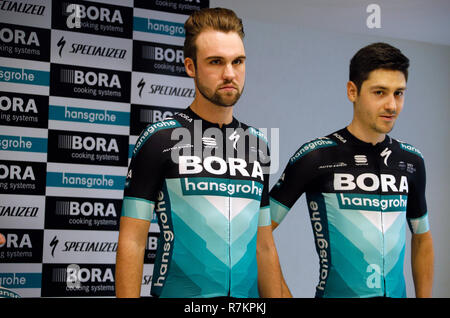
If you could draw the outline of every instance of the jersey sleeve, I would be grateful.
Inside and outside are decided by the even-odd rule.
[[[425,192],[426,184],[426,172],[423,157],[417,149],[413,147],[416,152],[411,168],[412,169],[416,169],[410,178],[407,208],[407,212],[406,215],[409,227],[412,233],[417,234],[426,233],[429,229],[429,224]],[[408,145],[409,150],[412,146]]]
[[[157,131],[153,125],[149,125],[141,134],[137,140],[133,152],[125,183],[124,196],[122,208],[122,216],[151,221],[155,203],[157,200],[159,190],[161,189],[164,177],[164,172],[165,160],[162,149],[165,144],[164,136],[167,134]]]
[[[280,224],[295,203],[306,190],[307,186],[312,179],[315,170],[314,166],[314,162],[318,160],[318,153],[311,148],[311,143],[308,143],[301,146],[299,149],[290,159],[277,183],[273,186],[270,192],[270,208],[271,220],[279,224]]]
[[[250,157],[254,154],[256,154],[256,158],[262,170],[263,178],[263,187],[261,196],[260,207],[258,222],[258,227],[266,226],[270,226],[271,224],[270,210],[269,191],[270,165],[271,165],[270,152],[267,139],[264,134],[260,131],[252,127],[249,127],[249,133],[257,138],[258,142],[257,152],[252,152]]]

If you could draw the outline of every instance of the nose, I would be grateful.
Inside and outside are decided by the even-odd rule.
[[[233,80],[235,77],[235,70],[233,69],[233,65],[230,63],[225,65],[223,73],[223,79],[229,81]]]
[[[385,110],[389,111],[391,113],[395,113],[396,111],[397,105],[396,100],[394,95],[389,95],[388,99],[385,104]]]

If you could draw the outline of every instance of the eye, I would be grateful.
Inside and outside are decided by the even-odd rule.
[[[240,58],[235,60],[234,59],[233,64],[237,65],[242,64],[243,64],[244,60],[243,62],[243,59]]]
[[[404,91],[397,91],[393,94],[395,94],[395,96],[400,96],[398,97],[404,96]]]
[[[376,90],[378,91],[374,91],[374,94],[377,96],[383,96],[384,92],[381,90]]]
[[[221,60],[219,59],[213,59],[208,62],[212,65],[219,65],[221,64]]]

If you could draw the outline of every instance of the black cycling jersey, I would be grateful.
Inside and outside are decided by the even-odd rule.
[[[204,121],[189,108],[163,121],[148,126],[137,139],[125,186],[122,216],[150,220],[154,209],[157,215],[160,230],[151,288],[151,295],[165,297],[259,297],[257,282],[256,240],[258,226],[270,226],[270,216],[268,190],[270,158],[265,138],[259,131],[240,122],[234,118],[230,124],[221,126]]]
[[[272,189],[270,193],[272,221],[280,223],[299,197],[305,192],[320,265],[319,283],[316,288],[316,297],[372,297],[376,296],[405,297],[406,293],[403,271],[405,244],[405,225],[407,220],[412,233],[423,233],[429,230],[425,194],[425,169],[422,155],[415,147],[387,136],[384,141],[375,145],[361,141],[355,137],[346,128],[322,138],[316,139],[303,145],[290,159],[279,181]]]

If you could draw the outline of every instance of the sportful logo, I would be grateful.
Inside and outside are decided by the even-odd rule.
[[[217,146],[216,139],[212,137],[202,137],[202,141],[204,146],[207,147],[211,147],[213,148]]]
[[[356,155],[354,156],[355,162],[355,164],[358,165],[367,165],[368,163],[368,161],[366,155]]]

